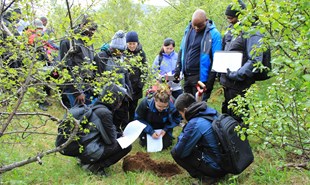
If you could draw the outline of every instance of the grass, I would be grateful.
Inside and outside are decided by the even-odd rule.
[[[13,170],[5,173],[0,176],[0,184],[8,185],[23,184],[38,184],[42,185],[57,184],[69,184],[82,185],[86,184],[99,185],[168,185],[191,184],[198,181],[190,177],[187,172],[183,170],[183,173],[169,178],[161,178],[150,172],[134,172],[124,173],[122,169],[122,160],[110,167],[107,171],[110,176],[106,177],[97,176],[85,171],[78,166],[75,158],[67,157],[57,153],[42,158],[43,164],[33,163]],[[279,156],[274,149],[264,150],[260,149],[260,143],[252,139],[251,141],[255,157],[255,161],[240,175],[228,175],[217,184],[224,185],[237,185],[241,184],[248,185],[263,185],[267,184],[302,185],[310,184],[310,175],[309,171],[292,168],[281,170],[277,170],[284,162],[285,154]],[[3,142],[9,139],[2,136],[0,147],[0,164],[8,164],[34,156],[37,152],[52,148],[54,147],[55,135],[32,135],[23,139],[19,137],[10,138],[10,144]],[[210,106],[220,110],[220,104],[223,98],[219,84],[216,84],[213,94],[208,103]],[[150,157],[158,162],[167,161],[174,162],[170,154],[170,150],[166,150],[158,153],[151,153]],[[54,103],[53,107],[48,112],[56,116],[61,119],[64,113],[58,109],[59,107]],[[41,129],[45,131],[56,133],[57,125],[52,122],[47,122],[47,125]],[[145,152],[145,148],[140,147],[137,140],[133,145],[133,149],[130,154],[134,154],[139,151]],[[175,138],[181,131],[181,127],[177,127],[174,132]],[[33,120],[37,124],[41,124],[41,121]]]

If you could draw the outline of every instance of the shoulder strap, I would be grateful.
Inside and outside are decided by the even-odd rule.
[[[163,56],[161,55],[159,55],[158,62],[159,60],[158,69],[159,71],[160,69],[160,67],[163,60]]]

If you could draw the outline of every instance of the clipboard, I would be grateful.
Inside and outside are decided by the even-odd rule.
[[[236,71],[241,67],[243,55],[241,52],[233,51],[216,51],[214,54],[213,64],[212,67],[212,71],[218,72],[221,73],[227,73],[227,68],[231,70],[229,71]]]

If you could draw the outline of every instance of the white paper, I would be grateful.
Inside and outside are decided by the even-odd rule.
[[[239,52],[229,51],[218,51],[214,53],[213,65],[212,66],[212,71],[215,71],[221,73],[227,73],[227,68],[231,70],[229,71],[236,71],[241,67],[242,61],[242,56],[243,54]]]
[[[122,148],[122,149],[126,148],[134,142],[139,136],[143,130],[146,126],[146,125],[137,120],[133,120],[135,121],[130,122],[126,127],[123,132],[123,136],[117,139],[118,142]]]
[[[151,135],[147,134],[147,152],[157,152],[162,150],[163,148],[163,144],[162,137],[161,135],[158,139],[154,139]],[[158,129],[154,130],[156,133],[160,134],[161,130],[162,129]]]

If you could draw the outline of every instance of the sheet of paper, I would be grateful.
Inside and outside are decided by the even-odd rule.
[[[137,120],[135,120],[129,123],[128,124],[124,130],[123,135],[123,136],[117,139],[118,142],[123,149],[126,148],[134,142],[139,136],[143,130],[146,126],[146,125]]]
[[[147,152],[157,152],[162,150],[163,148],[163,144],[162,137],[158,138],[159,139],[154,139],[152,136],[147,134]],[[160,133],[161,131],[161,129],[156,129],[155,131],[156,133]]]
[[[239,52],[229,51],[218,51],[214,53],[213,65],[212,66],[212,71],[215,71],[221,73],[227,73],[227,68],[231,70],[229,71],[236,71],[241,67],[242,61],[242,56],[243,54]]]

